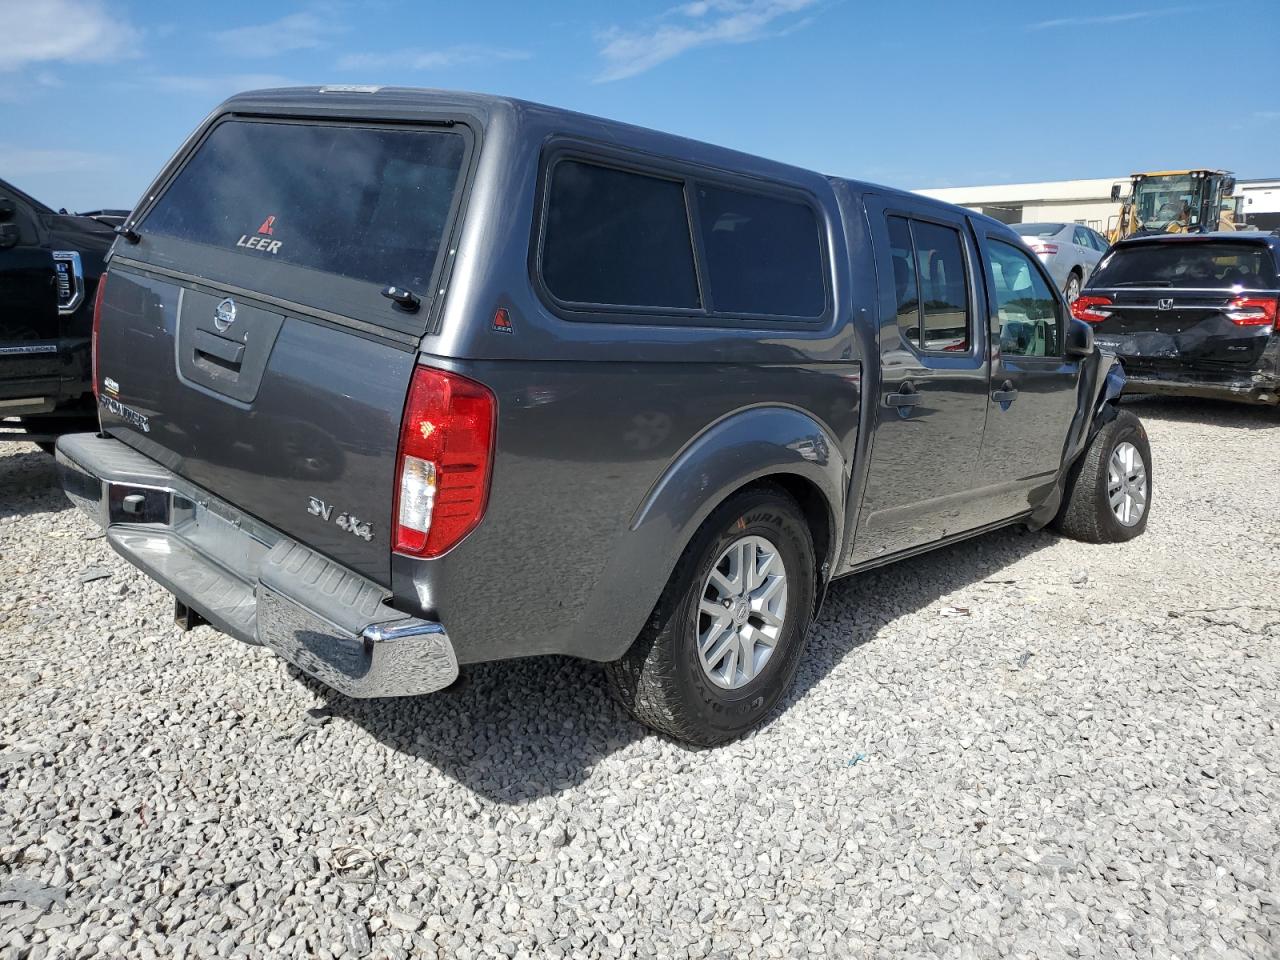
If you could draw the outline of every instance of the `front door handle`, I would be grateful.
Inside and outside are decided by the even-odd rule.
[[[896,408],[900,416],[905,417],[909,416],[913,407],[920,402],[920,396],[911,381],[905,381],[900,386],[898,392],[891,392],[885,396],[885,405]]]
[[[1005,380],[1000,389],[996,390],[991,393],[991,401],[1001,404],[1005,410],[1016,399],[1018,392],[1010,380]]]

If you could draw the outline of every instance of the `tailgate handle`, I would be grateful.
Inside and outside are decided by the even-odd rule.
[[[205,330],[196,330],[194,338],[194,349],[197,357],[202,356],[212,358],[230,366],[239,367],[242,361],[245,345],[240,342],[217,336]]]

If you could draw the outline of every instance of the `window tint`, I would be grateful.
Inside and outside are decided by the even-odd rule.
[[[1074,230],[1074,243],[1085,248],[1093,248],[1093,243],[1088,231],[1085,228],[1077,226]]]
[[[921,221],[913,221],[912,230],[915,240],[917,272],[923,318],[922,350],[931,351],[963,351],[968,349],[968,302],[964,255],[960,233],[951,228]]]
[[[909,222],[902,217],[891,216],[887,218],[896,295],[896,309],[897,321],[904,339],[918,346],[920,325],[917,281],[914,263],[914,249]]]
[[[919,348],[928,351],[958,352],[967,350],[969,345],[969,303],[962,238],[954,228],[889,215],[887,219],[895,284],[897,320],[904,338]]]
[[[217,125],[142,222],[142,231],[222,248],[277,264],[293,264],[382,285],[398,284],[425,294],[432,277],[467,147],[459,134],[437,131],[230,120]]]
[[[1005,242],[990,240],[988,250],[991,262],[992,280],[1000,328],[1001,352],[1008,355],[1038,357],[1061,355],[1060,320],[1057,301],[1045,280],[1026,253]]]
[[[594,304],[645,307],[696,308],[701,306],[682,183],[572,160],[565,160],[555,164],[549,195],[542,259],[542,277],[551,293],[562,301]]]
[[[702,238],[706,255],[710,305],[717,312],[816,318],[824,312],[826,301],[821,250],[816,219],[811,208],[803,203],[703,183],[698,189],[698,208]]]
[[[1264,245],[1234,242],[1180,240],[1173,242],[1155,242],[1119,247],[1103,260],[1091,281],[1091,286],[1138,286],[1147,285],[1180,288],[1215,288],[1239,285],[1246,288],[1271,288],[1277,284],[1276,265],[1269,248]]]

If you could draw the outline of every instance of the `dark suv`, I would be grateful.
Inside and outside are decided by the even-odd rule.
[[[0,438],[26,439],[48,444],[68,428],[83,430],[95,415],[90,374],[90,342],[93,299],[105,257],[115,237],[112,225],[91,217],[58,213],[4,181],[0,181],[0,422]]]
[[[553,652],[603,661],[618,696],[645,723],[696,743],[718,743],[759,723],[788,688],[830,580],[1010,524],[1050,524],[1092,542],[1129,540],[1149,519],[1150,453],[1142,423],[1114,405],[1123,379],[1016,234],[990,218],[912,194],[831,177],[664,134],[506,98],[411,90],[343,87],[246,93],[222,105],[161,174],[117,241],[101,291],[95,352],[102,433],[63,437],[57,446],[66,492],[106,529],[109,545],[176,594],[178,614],[271,649],[342,692],[358,698],[426,693],[452,683],[460,664]]]
[[[1118,354],[1124,364],[1128,391],[1140,393],[1165,393],[1212,397],[1274,405],[1280,402],[1280,237],[1265,233],[1227,232],[1193,235],[1162,235],[1122,241],[1111,249],[1072,308],[1076,317],[1093,324],[1098,344]]]

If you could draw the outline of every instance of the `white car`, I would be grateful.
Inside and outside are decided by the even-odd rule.
[[[1095,230],[1077,223],[1045,222],[1012,224],[1012,228],[1038,256],[1069,303],[1076,299],[1089,276],[1109,246],[1107,240]]]

